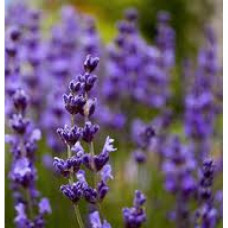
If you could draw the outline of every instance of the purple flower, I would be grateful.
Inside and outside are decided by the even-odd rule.
[[[83,190],[83,194],[85,198],[86,201],[92,204],[98,203],[97,202],[98,198],[98,194],[96,189],[94,189],[91,187],[87,185],[88,186],[85,186]]]
[[[72,184],[61,185],[60,190],[62,193],[74,203],[77,203],[82,197],[84,193],[84,187],[82,183],[81,182],[77,182]]]
[[[149,123],[148,125],[144,123],[140,120],[138,119],[139,120],[135,120],[132,125],[132,138],[137,145],[138,146],[144,149],[145,148],[146,148],[150,145],[151,141],[154,137],[155,136],[155,132],[152,126]]]
[[[23,89],[18,89],[11,95],[13,105],[17,114],[12,113],[12,117],[9,122],[10,122],[10,126],[15,133],[12,135],[8,136],[6,140],[9,144],[12,157],[12,161],[11,168],[9,173],[9,177],[11,182],[11,189],[13,192],[13,196],[15,199],[17,215],[15,219],[16,226],[19,228],[30,227],[44,227],[45,222],[42,214],[36,215],[34,213],[34,217],[27,216],[25,212],[36,209],[36,207],[40,207],[37,202],[40,195],[39,191],[36,189],[35,182],[38,176],[35,166],[35,153],[37,149],[37,143],[41,138],[41,131],[34,127],[33,123],[28,119],[26,119],[26,109],[27,105],[28,97]],[[41,200],[44,208],[46,199],[45,197],[45,201]],[[28,192],[29,197],[25,197],[25,192]],[[50,205],[48,209],[50,212]],[[24,202],[20,203],[17,202]]]
[[[28,227],[29,225],[29,221],[26,214],[25,209],[25,205],[22,203],[18,203],[15,207],[17,214],[17,215],[14,220],[15,223],[18,228]]]
[[[79,140],[82,135],[82,129],[78,127],[75,125],[72,127],[71,128],[66,125],[65,125],[64,129],[60,128],[57,129],[57,132],[63,141],[67,144],[71,146],[75,145],[75,143]]]
[[[39,213],[43,215],[44,214],[51,214],[52,212],[49,201],[47,198],[42,198],[39,203]]]
[[[213,164],[213,160],[211,159],[206,159],[208,160],[204,160],[203,165],[202,172],[202,176],[200,181],[199,192],[199,196],[201,200],[208,202],[211,200],[212,195],[212,191],[211,189],[213,181],[213,177],[214,169],[215,169]]]
[[[69,177],[70,173],[71,175],[73,171],[74,172],[76,173],[80,168],[80,166],[82,163],[83,154],[78,153],[78,154],[66,159],[66,160],[61,159],[57,157],[54,158],[53,165],[55,169],[55,171],[59,173],[65,177]]]
[[[110,164],[106,164],[102,169],[100,172],[101,178],[104,183],[106,183],[109,179],[113,179],[112,173],[112,169]]]
[[[101,181],[97,184],[97,189],[98,197],[99,201],[102,201],[108,192],[109,191],[109,187],[108,186],[103,180]]]
[[[212,190],[214,167],[213,160],[209,158],[210,159],[205,159],[203,163],[202,171],[198,188],[198,201],[200,206],[198,208],[195,213],[195,221],[196,227],[215,227],[218,221],[218,214],[217,210],[213,205],[213,201]]]
[[[64,97],[63,95],[66,110],[71,114],[74,115],[78,113],[79,113],[83,115],[84,111],[83,110],[84,106],[86,103],[86,102],[85,98],[81,95],[73,96],[72,94],[68,95],[64,94]]]
[[[99,126],[96,124],[93,125],[90,121],[86,121],[88,122],[85,122],[85,125],[83,129],[82,135],[82,139],[88,143],[89,143],[93,140],[95,135],[99,129]]]
[[[36,177],[36,171],[32,168],[30,163],[28,159],[26,158],[22,158],[17,160],[16,161],[13,166],[13,168],[10,174],[10,178],[17,183],[18,183],[24,186],[28,186]]]
[[[115,149],[113,146],[114,139],[112,139],[108,136],[105,141],[105,143],[103,147],[102,153],[108,153],[116,151],[116,147]]]
[[[143,206],[143,205],[146,201],[146,199],[144,195],[138,190],[136,190],[135,193],[134,203],[134,207],[139,208]]]
[[[89,72],[90,73],[95,70],[99,62],[99,58],[97,57],[93,57],[90,55],[88,55],[85,60],[84,63],[84,67],[85,71]]]
[[[101,153],[93,156],[89,154],[85,154],[83,158],[83,164],[88,168],[91,170],[99,171],[106,165],[109,160],[109,153],[114,151],[116,150],[113,146],[112,144],[114,140],[108,137],[107,137]]]
[[[123,214],[125,225],[126,228],[139,228],[146,220],[146,215],[144,210],[142,207],[146,200],[145,197],[140,191],[136,190],[135,194],[134,203],[134,207],[130,208],[124,208],[123,210]]]
[[[93,228],[111,228],[111,225],[105,220],[103,221],[103,225],[100,218],[99,213],[98,211],[93,211],[95,212],[90,213],[89,218],[90,223],[92,227]]]
[[[97,204],[103,200],[109,189],[106,183],[109,177],[111,179],[111,167],[105,166],[109,160],[109,153],[116,150],[112,144],[114,140],[107,137],[103,148],[101,154],[95,154],[93,142],[95,136],[100,127],[96,124],[92,124],[90,120],[91,116],[94,114],[96,105],[96,98],[91,98],[91,90],[94,86],[98,76],[90,74],[95,70],[99,61],[99,58],[88,55],[84,63],[84,68],[85,72],[76,76],[69,84],[69,94],[64,94],[65,109],[71,114],[71,127],[64,127],[64,129],[59,128],[57,131],[60,136],[68,146],[67,149],[67,157],[65,160],[57,157],[54,158],[53,166],[57,172],[68,178],[69,184],[63,185],[60,188],[61,192],[71,201],[76,204],[83,197],[89,204]],[[82,163],[89,169],[94,172],[93,175],[97,175],[97,172],[101,170],[101,181],[97,183],[92,187],[87,183],[84,170],[79,170]],[[80,128],[75,125],[76,115],[78,114],[84,117],[84,127]],[[79,142],[83,140],[89,144],[90,152],[86,153]],[[74,177],[77,177],[78,181],[74,182]]]

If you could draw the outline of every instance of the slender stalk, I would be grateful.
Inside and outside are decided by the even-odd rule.
[[[74,209],[77,219],[79,227],[80,228],[84,228],[84,226],[81,215],[78,205],[74,204]]]
[[[84,226],[80,211],[78,205],[75,204],[73,205],[75,213],[79,227],[80,228],[84,228]],[[69,159],[72,155],[71,147],[68,144],[67,149],[67,156]],[[73,184],[74,182],[74,178],[72,174],[72,172],[70,172],[70,176],[68,182],[70,183],[68,184]],[[71,115],[71,126],[75,125],[74,124],[74,117],[75,116]]]
[[[92,166],[92,167],[94,171],[93,180],[94,184],[94,188],[96,188],[97,184],[97,175],[95,167],[94,160]],[[94,144],[93,142],[90,142],[89,147],[89,152],[92,157],[94,157],[95,153]],[[100,202],[97,202],[96,204],[97,210],[98,210],[102,220],[103,220],[104,217],[101,209],[101,205]],[[88,93],[85,93],[84,96],[87,102],[89,96]],[[85,114],[84,122],[89,121],[89,117],[86,115]]]
[[[89,148],[90,146],[90,153],[93,157],[95,155],[94,148],[94,144],[95,143],[91,142]],[[94,187],[96,187],[97,183],[97,176],[95,172],[93,176],[95,177],[93,177],[94,183]],[[92,165],[94,170],[95,170],[95,166],[94,161]]]
[[[29,218],[32,219],[34,215],[33,211],[33,207],[29,191],[29,188],[26,188],[25,191],[26,199],[28,206],[28,210]]]

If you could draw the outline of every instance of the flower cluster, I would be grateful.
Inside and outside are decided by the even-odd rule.
[[[200,182],[198,188],[198,195],[199,207],[195,214],[195,220],[196,224],[195,227],[215,227],[217,222],[218,217],[218,213],[216,208],[213,205],[213,201],[212,190],[214,167],[213,160],[211,159],[204,159],[202,170]]]
[[[210,151],[210,140],[212,135],[214,131],[214,124],[218,107],[216,103],[216,94],[214,88],[215,83],[216,85],[217,76],[219,69],[217,61],[216,48],[216,43],[213,37],[214,37],[211,30],[208,30],[206,38],[207,38],[207,42],[205,47],[201,49],[198,55],[198,68],[193,78],[193,82],[191,82],[191,86],[186,96],[185,101],[185,126],[186,134],[192,142],[194,146],[194,152],[197,159],[200,164],[201,164],[204,158],[207,157]]]
[[[37,9],[32,9],[28,7],[22,3],[19,3],[14,6],[8,9],[7,14],[6,24],[8,35],[6,38],[7,47],[6,52],[12,57],[8,58],[7,56],[6,72],[6,76],[8,83],[6,88],[8,92],[17,84],[26,89],[27,92],[30,96],[30,105],[32,110],[36,113],[36,117],[35,121],[39,122],[40,114],[43,107],[43,97],[39,94],[44,91],[44,75],[44,68],[45,64],[44,63],[46,50],[45,49],[45,45],[41,38],[40,24],[41,20],[41,11]],[[23,12],[23,19],[19,15]]]
[[[190,221],[190,215],[188,206],[188,202],[190,198],[194,194],[196,189],[196,185],[195,180],[193,176],[193,172],[196,166],[194,159],[191,153],[187,147],[181,144],[180,140],[177,136],[173,136],[170,140],[166,146],[164,162],[163,163],[162,169],[165,176],[165,189],[173,194],[176,198],[176,207],[173,213],[172,213],[175,220],[177,224],[177,227],[188,226]]]
[[[70,124],[70,122],[61,99],[61,95],[67,91],[64,85],[72,78],[74,73],[82,70],[82,66],[83,64],[82,59],[84,59],[87,54],[98,54],[100,49],[100,39],[96,29],[94,20],[86,15],[80,15],[72,6],[62,6],[60,13],[60,21],[53,25],[51,31],[50,38],[48,41],[46,53],[45,75],[50,75],[52,87],[45,88],[47,95],[46,108],[42,114],[41,126],[42,126],[47,134],[47,143],[54,153],[58,154],[64,150],[63,144],[56,137],[56,129],[59,125]],[[70,86],[74,86],[73,81]],[[90,81],[87,86],[91,83]]]
[[[169,25],[169,17],[168,13],[159,13],[157,34],[156,45],[153,46],[146,43],[140,34],[137,25],[138,15],[136,9],[128,9],[125,13],[125,18],[117,24],[118,34],[112,43],[107,47],[108,57],[105,64],[106,72],[106,76],[103,83],[103,89],[102,94],[105,99],[104,102],[109,102],[113,107],[112,111],[106,108],[101,116],[101,122],[109,126],[115,126],[114,121],[116,122],[116,127],[120,128],[124,126],[126,119],[125,114],[130,110],[123,103],[129,103],[136,100],[138,103],[159,109],[165,106],[166,102],[170,95],[169,86],[169,72],[175,61],[174,48],[175,50],[175,34],[173,30]]]
[[[17,215],[15,219],[15,223],[18,228],[31,227],[45,227],[45,222],[44,218],[45,214],[51,213],[51,209],[47,198],[42,198],[38,204],[38,201],[40,194],[37,190],[35,184],[37,177],[37,171],[35,167],[35,153],[37,149],[37,142],[41,137],[41,133],[39,129],[35,129],[31,121],[25,117],[28,102],[28,98],[27,94],[23,90],[19,88],[13,93],[12,100],[13,105],[15,112],[9,120],[9,125],[15,134],[5,136],[7,142],[11,147],[10,151],[12,155],[12,160],[11,169],[9,175],[10,180],[12,189],[14,194],[15,208],[17,212]],[[33,214],[33,209],[37,208],[39,209],[38,215]],[[22,193],[26,192],[27,196]]]
[[[107,137],[102,150],[100,154],[95,154],[93,141],[99,129],[98,125],[92,123],[90,120],[96,109],[96,99],[90,97],[90,93],[97,80],[97,76],[92,73],[96,68],[100,58],[88,55],[84,62],[84,73],[76,76],[69,84],[69,94],[64,94],[63,97],[66,111],[71,115],[71,126],[64,125],[66,127],[57,129],[58,134],[67,147],[68,154],[66,160],[56,157],[54,159],[53,166],[58,173],[69,179],[69,183],[61,186],[60,189],[65,196],[74,203],[74,207],[77,208],[77,203],[83,197],[88,203],[96,205],[100,204],[110,189],[107,184],[108,180],[113,178],[111,171],[111,166],[108,162],[110,153],[116,150],[113,146],[113,139]],[[82,168],[82,166],[91,171],[94,176],[94,182],[92,186],[88,183],[85,176],[85,172]],[[79,115],[84,118],[84,127],[78,127],[75,123],[75,115]],[[79,142],[83,142],[89,145],[89,152],[87,154]],[[81,228],[83,223],[81,219],[78,222]],[[97,183],[98,177],[98,173],[100,177],[100,181]],[[77,181],[74,180],[76,174]]]
[[[123,214],[125,226],[127,228],[139,228],[146,220],[146,216],[143,206],[145,203],[146,199],[144,195],[138,190],[135,191],[134,206],[131,208],[124,208],[123,210]]]
[[[80,228],[88,227],[95,228],[111,228],[104,213],[107,206],[104,202],[111,188],[109,181],[113,179],[111,162],[111,154],[115,151],[114,142],[107,132],[115,133],[123,153],[115,156],[119,174],[116,189],[132,187],[137,182],[142,190],[149,193],[154,188],[152,199],[156,200],[146,210],[165,205],[170,220],[174,220],[176,227],[215,227],[222,217],[222,192],[217,185],[213,187],[213,180],[222,174],[222,157],[220,153],[220,141],[214,138],[221,135],[218,127],[222,110],[222,88],[221,70],[217,56],[218,46],[214,32],[210,27],[206,27],[206,41],[198,53],[196,68],[191,60],[185,61],[183,68],[184,77],[172,83],[171,73],[177,79],[178,73],[175,64],[176,34],[171,25],[171,14],[164,11],[158,12],[153,45],[145,41],[139,28],[139,14],[135,8],[126,9],[123,19],[116,24],[117,34],[110,44],[103,46],[94,19],[71,6],[62,6],[57,22],[52,22],[51,28],[43,34],[43,19],[52,16],[38,9],[29,7],[21,1],[9,6],[6,10],[5,62],[6,100],[5,106],[8,130],[13,133],[6,135],[11,160],[8,175],[10,188],[13,196],[15,213],[14,223],[17,228],[45,228],[47,214],[52,213],[48,198],[42,197],[36,186],[38,174],[35,164],[43,165],[55,172],[55,178],[62,178],[64,182],[59,188],[61,194],[72,204]],[[136,189],[133,206],[122,210],[125,228],[138,228],[145,224],[150,227],[153,222],[146,212],[145,207],[146,197]],[[42,143],[45,153],[40,153],[43,159],[37,156],[38,142],[41,138],[41,131],[45,134]],[[178,93],[171,93],[179,88],[185,105],[174,103]],[[157,193],[161,190],[165,194],[170,194],[170,202],[165,202],[166,198]],[[88,214],[81,215],[81,206],[86,207]],[[183,130],[184,125],[185,134],[180,136],[173,135]],[[198,185],[196,179],[198,170],[201,170]],[[208,159],[209,155],[216,156],[216,160]],[[120,226],[117,218],[113,226]],[[99,65],[99,58],[94,56],[101,56],[103,60]],[[100,133],[101,126],[107,129]],[[133,159],[126,160],[131,153]],[[99,82],[96,72],[101,76]],[[159,188],[164,185],[164,192]],[[212,153],[215,146],[216,154]],[[100,143],[104,137],[104,144]]]

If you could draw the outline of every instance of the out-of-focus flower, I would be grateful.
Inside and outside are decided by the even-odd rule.
[[[111,226],[105,219],[103,223],[102,224],[99,214],[99,212],[97,211],[92,212],[89,216],[89,218],[92,228],[111,228]]]
[[[9,121],[9,125],[14,132],[14,134],[6,136],[6,140],[9,144],[11,148],[12,162],[10,171],[9,176],[15,202],[15,208],[17,212],[17,215],[15,219],[15,223],[18,228],[31,227],[45,227],[45,222],[44,215],[51,212],[51,207],[50,207],[48,199],[46,198],[41,199],[40,204],[37,203],[37,198],[41,195],[36,188],[36,184],[35,183],[38,177],[37,172],[35,166],[36,153],[37,147],[37,143],[41,138],[41,134],[40,130],[34,127],[32,121],[26,118],[26,108],[28,104],[28,96],[23,89],[20,88],[12,94],[12,99],[13,107],[12,111],[14,111],[10,120]],[[32,211],[36,208],[40,208],[38,214],[31,215]]]
[[[146,200],[145,197],[140,191],[136,190],[135,192],[134,205],[132,208],[124,208],[123,210],[123,214],[125,225],[126,228],[139,228],[146,220],[146,215],[144,210],[142,207],[144,204]]]
[[[212,188],[214,172],[214,165],[213,160],[209,158],[204,160],[201,172],[201,175],[198,188],[198,198],[199,206],[196,212],[195,213],[195,226],[198,227],[215,227],[217,223],[219,218],[217,209],[214,206],[214,202],[212,194]]]

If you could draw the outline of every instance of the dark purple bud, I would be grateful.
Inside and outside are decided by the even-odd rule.
[[[98,155],[95,155],[94,158],[94,163],[96,171],[100,171],[107,163],[109,160],[109,153],[102,153]]]
[[[84,188],[84,192],[83,193],[86,200],[88,202],[92,204],[95,204],[97,201],[97,193],[96,189],[91,188],[91,187],[88,186]]]
[[[64,129],[60,128],[57,129],[57,132],[62,140],[67,144],[70,146],[71,146],[75,145],[78,140],[79,140],[82,135],[82,129],[76,126],[76,125],[71,128],[67,126],[64,127]]]
[[[82,163],[82,157],[74,156],[72,157],[67,159],[66,164],[69,169],[73,170],[73,172],[77,173],[75,172],[79,171],[81,163]]]
[[[84,68],[86,72],[90,72],[94,71],[97,66],[99,62],[99,58],[97,57],[92,57],[91,55],[87,55],[87,56],[84,62]]]
[[[85,83],[84,88],[86,91],[90,91],[93,87],[97,79],[97,76],[89,73],[85,73]]]
[[[100,182],[99,182],[97,186],[98,196],[99,201],[102,201],[108,192],[109,191],[109,187],[104,183],[106,182],[102,181]]]
[[[73,80],[72,80],[69,85],[69,88],[72,93],[77,93],[81,88],[81,83],[79,81]]]
[[[93,139],[95,135],[99,129],[99,126],[95,124],[94,125],[89,121],[88,120],[85,124],[84,129],[83,127],[82,139],[87,142],[90,143]]]
[[[81,95],[73,96],[72,94],[68,95],[64,94],[64,97],[63,95],[66,110],[71,114],[74,115],[78,113],[84,113],[83,109],[85,104],[86,104],[86,102],[85,98]]]
[[[93,159],[91,155],[89,154],[85,154],[83,157],[83,163],[88,169],[93,170],[94,169],[93,166],[94,166],[93,163]]]
[[[20,89],[17,89],[13,96],[13,100],[15,108],[20,111],[25,111],[26,108],[28,103],[28,99],[27,95],[24,90]]]
[[[69,177],[70,173],[70,172],[66,167],[66,162],[62,159],[55,157],[53,161],[53,165],[56,172],[64,176],[65,177]]]
[[[63,185],[60,187],[60,191],[68,198],[74,203],[76,203],[82,198],[83,194],[83,184],[78,181],[78,182],[71,184],[73,185],[67,184],[68,185]]]
[[[137,209],[138,208],[142,206],[146,201],[146,200],[145,196],[140,192],[142,191],[136,190],[135,192],[134,205]]]
[[[123,210],[123,214],[125,225],[126,228],[139,228],[146,220],[146,216],[145,212],[141,206],[145,203],[145,198],[141,192],[140,191],[136,191],[135,193],[135,197],[134,204],[137,205],[131,208],[124,208]]]

